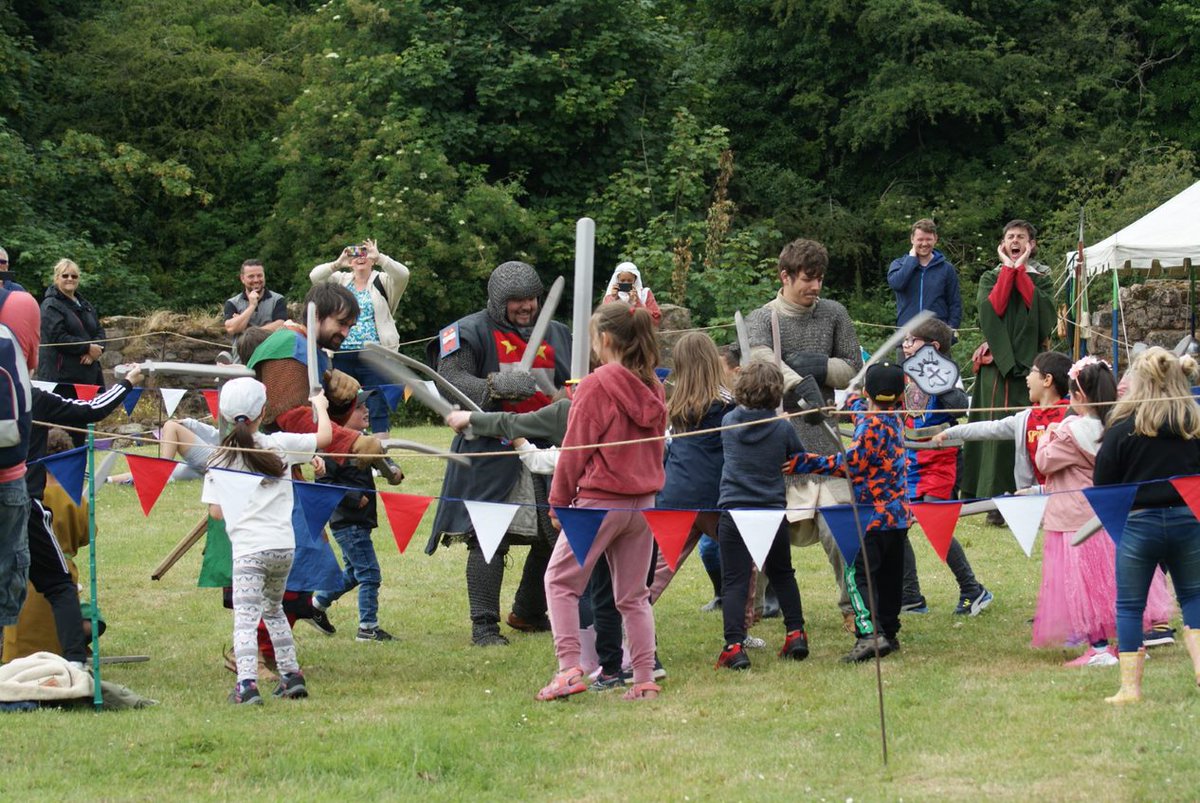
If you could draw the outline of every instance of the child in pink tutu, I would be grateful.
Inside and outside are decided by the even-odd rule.
[[[1093,485],[1093,470],[1108,412],[1118,393],[1109,364],[1090,355],[1075,363],[1068,372],[1073,413],[1043,435],[1037,447],[1034,464],[1046,479],[1039,490],[1050,495],[1043,519],[1044,532],[1042,578],[1034,620],[1032,646],[1041,648],[1089,644],[1084,653],[1065,666],[1109,666],[1118,664],[1117,651],[1108,641],[1115,636],[1115,546],[1106,533],[1098,533],[1077,546],[1070,546],[1075,531],[1092,517],[1092,511],[1080,489]],[[1172,604],[1161,569],[1155,572],[1145,612],[1145,627],[1156,621],[1167,621],[1172,613]]]

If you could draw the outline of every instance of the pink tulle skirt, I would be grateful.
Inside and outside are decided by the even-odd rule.
[[[1033,627],[1032,647],[1076,646],[1116,637],[1115,545],[1106,532],[1100,531],[1078,546],[1070,546],[1074,532],[1044,531],[1042,576]],[[1161,569],[1157,569],[1150,586],[1143,622],[1147,630],[1153,622],[1166,622],[1174,614],[1174,604]]]

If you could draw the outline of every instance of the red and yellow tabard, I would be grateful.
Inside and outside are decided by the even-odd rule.
[[[517,333],[492,330],[500,372],[516,370],[528,344]],[[549,342],[543,342],[539,347],[529,371],[540,379],[544,377],[545,381],[539,381],[540,386],[555,387],[555,350]],[[529,412],[542,408],[551,402],[551,396],[540,390],[532,396],[521,401],[503,402],[503,409],[512,412]]]

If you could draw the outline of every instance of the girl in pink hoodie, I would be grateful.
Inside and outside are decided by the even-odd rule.
[[[564,535],[560,534],[544,577],[559,672],[537,695],[537,700],[551,700],[586,691],[589,679],[580,665],[578,602],[600,554],[605,555],[611,571],[616,605],[624,620],[633,670],[633,684],[624,697],[632,700],[656,697],[661,690],[653,681],[655,635],[647,581],[653,546],[652,533],[640,510],[653,508],[655,496],[664,484],[663,439],[667,418],[664,391],[654,372],[659,357],[651,314],[645,308],[603,304],[590,319],[591,348],[602,365],[580,382],[570,408],[567,427],[548,499],[552,509],[566,507],[604,509],[608,511],[581,567]]]
[[[1099,533],[1075,547],[1070,544],[1076,530],[1092,517],[1092,509],[1080,489],[1093,486],[1093,470],[1108,412],[1117,395],[1117,388],[1109,364],[1094,357],[1084,357],[1069,369],[1072,414],[1043,435],[1036,449],[1035,464],[1046,480],[1040,490],[1050,495],[1043,518],[1044,532],[1042,578],[1033,627],[1033,647],[1055,647],[1090,644],[1082,655],[1068,662],[1064,666],[1108,666],[1118,664],[1116,648],[1108,643],[1115,635],[1115,546],[1107,534]],[[1146,610],[1145,626],[1169,619],[1173,607],[1160,569],[1152,582]]]

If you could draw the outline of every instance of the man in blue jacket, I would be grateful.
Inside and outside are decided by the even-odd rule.
[[[962,306],[956,269],[935,247],[938,241],[936,224],[930,219],[922,219],[914,223],[911,232],[909,253],[893,261],[887,271],[887,282],[896,295],[897,325],[901,326],[923,310],[928,310],[955,331],[960,327],[962,312]]]

